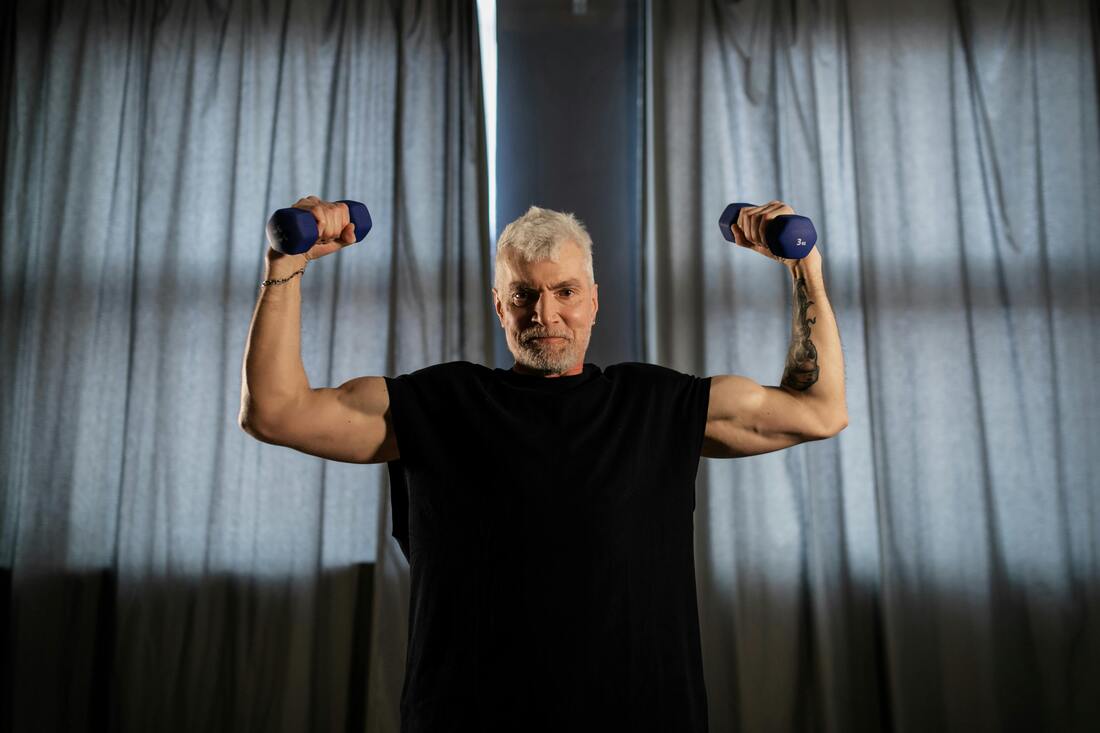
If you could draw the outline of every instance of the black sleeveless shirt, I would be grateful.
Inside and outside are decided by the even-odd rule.
[[[401,700],[402,733],[453,731],[648,731],[696,733],[707,729],[693,556],[695,481],[705,427],[710,381],[648,364],[586,365],[579,376],[545,378],[454,361],[386,380],[400,460],[389,463],[394,534],[410,563],[411,579],[407,665]]]

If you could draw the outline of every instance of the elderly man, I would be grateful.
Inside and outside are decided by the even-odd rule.
[[[589,234],[573,216],[533,207],[503,231],[497,246],[493,304],[516,363],[507,371],[464,362],[435,365],[400,377],[358,377],[336,388],[311,388],[300,358],[300,277],[308,263],[355,241],[346,206],[309,197],[294,204],[315,214],[321,239],[304,255],[282,256],[271,249],[244,359],[240,425],[256,438],[334,460],[365,463],[389,462],[396,535],[410,563],[411,581],[407,667],[401,701],[402,731],[706,731],[707,723],[693,560],[694,483],[700,456],[727,458],[754,455],[836,435],[847,425],[842,356],[837,327],[825,293],[819,251],[799,261],[776,258],[764,243],[764,223],[792,209],[779,202],[743,210],[732,228],[737,244],[782,262],[791,272],[795,300],[792,344],[781,383],[773,388],[733,374],[700,378],[653,365],[626,363],[601,368],[583,361],[599,308]]]

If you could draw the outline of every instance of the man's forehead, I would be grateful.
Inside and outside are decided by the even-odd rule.
[[[527,286],[540,286],[548,284],[554,287],[570,284],[579,285],[587,280],[583,253],[574,242],[563,243],[554,257],[528,261],[516,256],[514,252],[508,252],[503,262],[506,266],[506,280],[511,287],[522,285]]]

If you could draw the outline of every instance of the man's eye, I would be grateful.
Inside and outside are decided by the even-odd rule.
[[[559,294],[565,297],[571,297],[576,293],[572,288],[566,288],[559,291]]]
[[[527,303],[529,299],[527,292],[518,291],[512,294],[512,299],[513,303],[517,305],[522,305]]]

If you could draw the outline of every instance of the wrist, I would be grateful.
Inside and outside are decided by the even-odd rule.
[[[266,257],[265,280],[282,279],[305,268],[309,260],[304,254],[288,255],[269,249]]]
[[[815,247],[806,257],[794,261],[787,267],[795,280],[815,275],[820,276],[822,271],[822,258],[820,253]]]

